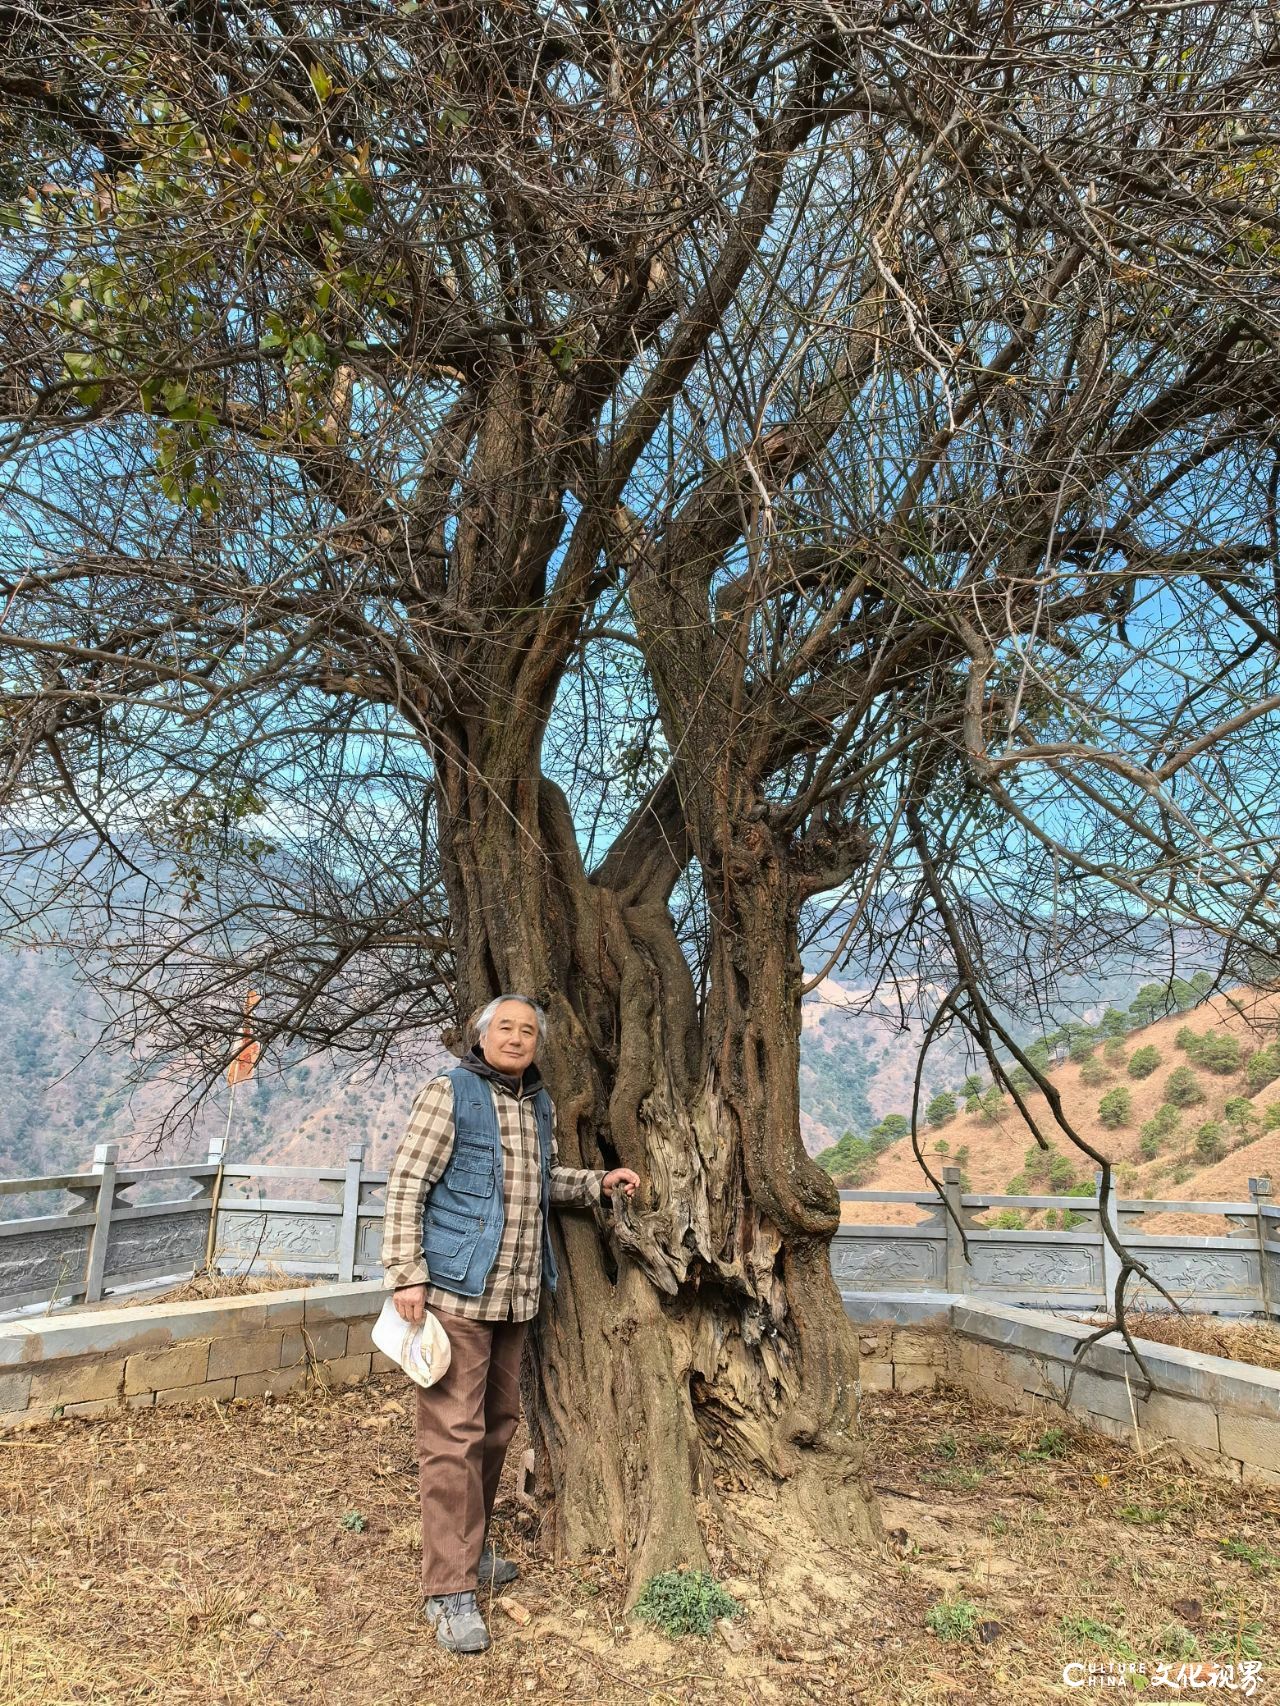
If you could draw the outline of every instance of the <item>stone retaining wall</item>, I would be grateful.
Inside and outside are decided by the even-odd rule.
[[[61,1415],[100,1415],[112,1410],[279,1394],[314,1380],[330,1385],[351,1384],[395,1365],[372,1348],[371,1329],[386,1292],[378,1281],[360,1284],[331,1284],[245,1296],[119,1309],[101,1309],[0,1324],[0,1429],[36,1424]]]
[[[930,1388],[949,1374],[948,1347],[945,1324],[914,1327],[870,1323],[860,1331],[860,1383],[863,1392],[912,1392]]]
[[[845,1298],[846,1311],[860,1328],[862,1390],[919,1390],[945,1380],[987,1403],[1052,1419],[1064,1416],[1147,1452],[1161,1443],[1190,1465],[1256,1486],[1280,1486],[1280,1373],[1149,1341],[1137,1341],[1155,1386],[1149,1397],[1141,1368],[1117,1334],[1089,1348],[1077,1367],[1074,1352],[1095,1329],[1042,1312],[960,1298],[870,1295]]]
[[[1003,1408],[1072,1419],[1146,1451],[1161,1441],[1194,1466],[1260,1486],[1280,1486],[1280,1373],[1144,1341],[1141,1351],[1159,1389],[1149,1394],[1133,1355],[1114,1336],[1090,1348],[1068,1389],[1076,1347],[1093,1329],[1046,1313],[948,1295],[902,1294],[845,1295],[845,1308],[859,1328],[862,1390],[912,1392],[946,1381]],[[395,1366],[372,1348],[371,1329],[385,1294],[380,1280],[166,1305],[85,1311],[0,1324],[0,1430],[32,1425],[63,1415],[99,1415],[120,1409],[279,1394],[309,1382],[350,1384]]]

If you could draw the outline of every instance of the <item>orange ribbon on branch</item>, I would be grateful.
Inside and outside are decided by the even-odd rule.
[[[252,1077],[261,1051],[261,1046],[252,1036],[249,1016],[260,999],[258,992],[250,990],[245,998],[240,1047],[227,1069],[226,1075],[228,1083],[233,1087]]]

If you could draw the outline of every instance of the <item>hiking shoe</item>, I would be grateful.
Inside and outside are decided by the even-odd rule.
[[[519,1569],[515,1563],[496,1554],[492,1545],[487,1543],[482,1550],[479,1561],[477,1576],[478,1585],[485,1587],[503,1587],[509,1585],[518,1579]]]
[[[456,1592],[426,1599],[423,1608],[424,1615],[435,1630],[437,1642],[448,1651],[461,1654],[484,1653],[492,1644],[474,1592]]]

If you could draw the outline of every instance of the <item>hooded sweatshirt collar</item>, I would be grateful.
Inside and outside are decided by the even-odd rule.
[[[481,1046],[477,1042],[459,1062],[461,1067],[493,1082],[513,1095],[524,1097],[531,1096],[542,1087],[542,1077],[536,1064],[531,1063],[524,1071],[519,1080],[493,1067],[484,1056]]]

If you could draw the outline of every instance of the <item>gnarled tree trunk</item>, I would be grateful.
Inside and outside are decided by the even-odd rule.
[[[877,1532],[856,1435],[857,1348],[829,1269],[829,1241],[838,1221],[837,1193],[800,1144],[798,1098],[799,987],[795,912],[804,887],[789,869],[786,843],[763,822],[748,825],[707,879],[716,884],[710,991],[701,1013],[666,901],[679,860],[661,835],[646,857],[633,846],[593,878],[584,869],[565,800],[508,728],[479,723],[455,726],[437,750],[441,816],[464,1013],[503,988],[532,994],[547,1007],[551,1031],[545,1067],[557,1103],[560,1152],[567,1164],[633,1166],[643,1179],[635,1200],[604,1233],[586,1215],[560,1215],[561,1281],[535,1339],[527,1406],[556,1545],[572,1555],[615,1547],[627,1564],[633,1594],[658,1571],[707,1561],[698,1511],[726,1478],[748,1486],[766,1476],[810,1523],[864,1541]]]

